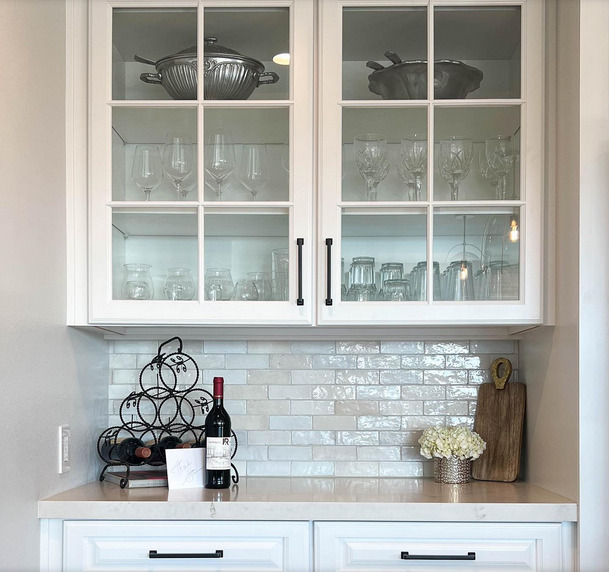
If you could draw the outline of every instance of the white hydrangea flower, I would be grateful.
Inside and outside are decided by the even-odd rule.
[[[432,427],[425,430],[419,441],[421,447],[420,451],[421,455],[428,459],[435,457],[440,458],[446,457],[447,458],[454,456],[462,460],[469,459],[476,459],[482,454],[486,447],[486,444],[478,434],[472,431],[465,425],[441,427]]]

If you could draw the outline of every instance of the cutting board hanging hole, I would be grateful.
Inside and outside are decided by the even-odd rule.
[[[512,365],[509,359],[505,358],[497,358],[492,362],[491,369],[491,375],[496,389],[503,390],[513,371]]]

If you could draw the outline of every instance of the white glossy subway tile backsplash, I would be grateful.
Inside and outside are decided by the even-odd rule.
[[[423,429],[434,425],[465,423],[472,426],[479,384],[490,381],[489,368],[493,358],[507,356],[514,366],[514,379],[518,379],[518,343],[510,340],[470,341],[285,341],[184,341],[184,351],[194,359],[201,371],[199,386],[210,391],[213,376],[225,377],[226,408],[231,415],[239,443],[235,464],[243,475],[270,476],[367,476],[410,477],[432,474],[431,463],[420,456],[417,442]],[[161,342],[118,340],[109,343],[109,425],[119,425],[120,402],[133,391],[138,391],[139,372],[153,359]]]

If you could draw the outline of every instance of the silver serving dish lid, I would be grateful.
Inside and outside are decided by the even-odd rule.
[[[264,69],[263,64],[258,60],[249,56],[245,56],[234,50],[216,43],[217,39],[214,37],[206,37],[204,45],[204,58],[223,58],[247,64]],[[191,46],[176,53],[162,58],[157,61],[154,65],[165,64],[174,60],[185,58],[197,58],[197,46]]]

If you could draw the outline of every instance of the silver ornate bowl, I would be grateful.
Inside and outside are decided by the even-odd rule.
[[[386,68],[377,62],[369,61],[366,65],[375,71],[368,76],[369,82],[369,90],[385,99],[427,99],[427,61],[423,60],[402,61],[395,52],[387,51],[384,55],[394,64]],[[464,99],[470,93],[478,89],[483,78],[483,73],[478,69],[455,60],[436,60],[434,64],[434,99]]]

